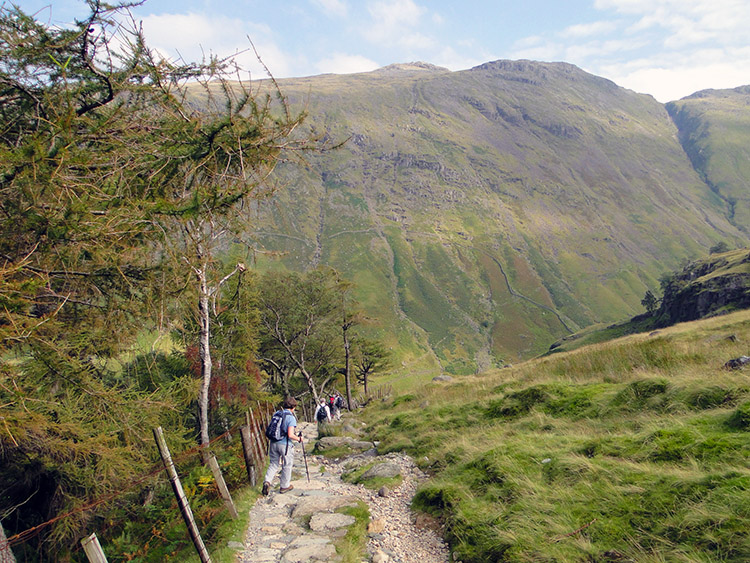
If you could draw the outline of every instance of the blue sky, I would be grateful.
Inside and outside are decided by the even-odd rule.
[[[458,71],[496,59],[525,59],[568,62],[634,91],[650,94],[663,103],[706,88],[729,88],[750,83],[750,0],[516,0],[512,1],[430,0],[149,0],[132,12],[142,22],[149,44],[169,58],[179,55],[188,60],[199,60],[204,52],[224,56],[248,49],[250,37],[270,71],[278,78],[367,71],[393,63],[424,61]],[[43,21],[61,25],[87,13],[82,0],[15,0],[20,7]],[[251,52],[240,55],[242,64],[256,77],[264,76]]]

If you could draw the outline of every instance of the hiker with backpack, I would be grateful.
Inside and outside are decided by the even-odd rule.
[[[339,392],[336,392],[335,395],[334,405],[333,416],[336,420],[341,420],[341,410],[344,405],[344,401],[342,397]]]
[[[321,399],[319,404],[316,409],[314,416],[315,419],[318,423],[318,427],[319,433],[326,423],[331,422],[331,415],[330,410],[324,399]]]
[[[266,434],[269,439],[269,466],[265,476],[262,491],[262,495],[269,495],[271,483],[281,469],[279,493],[285,493],[292,490],[291,478],[294,454],[294,446],[290,447],[290,442],[302,442],[302,433],[295,434],[297,422],[294,412],[298,401],[293,397],[285,397],[283,404],[283,408],[274,414],[266,430]]]

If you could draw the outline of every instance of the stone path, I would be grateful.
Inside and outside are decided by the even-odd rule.
[[[403,483],[393,491],[382,491],[383,496],[362,486],[345,483],[339,478],[345,467],[373,460],[376,453],[372,451],[337,461],[307,454],[310,482],[306,478],[304,460],[298,444],[295,454],[292,485],[294,490],[280,494],[276,477],[269,497],[261,497],[252,509],[243,549],[236,560],[240,563],[292,563],[312,561],[340,561],[333,542],[346,534],[349,526],[354,523],[354,517],[334,512],[338,508],[355,505],[359,499],[368,503],[370,514],[368,560],[374,563],[443,563],[448,561],[448,550],[438,535],[430,529],[418,527],[408,507],[419,481],[426,478],[407,456],[392,453],[382,458],[400,465]],[[299,427],[308,440],[306,451],[312,448],[317,431],[316,426],[310,423],[300,423]]]

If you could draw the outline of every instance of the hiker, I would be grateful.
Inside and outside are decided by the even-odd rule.
[[[328,406],[322,398],[319,404],[316,409],[314,416],[315,419],[318,423],[318,427],[319,433],[326,423],[331,422],[331,415],[330,410]]]
[[[335,394],[333,417],[337,420],[341,420],[341,410],[344,404],[343,398],[338,391]]]
[[[281,468],[279,493],[285,493],[293,489],[291,482],[294,452],[294,446],[290,446],[290,441],[302,442],[302,434],[295,435],[297,420],[294,413],[297,403],[295,397],[285,397],[283,404],[280,439],[271,439],[269,443],[269,454],[270,462],[267,470],[262,488],[262,495],[268,495],[272,481]]]

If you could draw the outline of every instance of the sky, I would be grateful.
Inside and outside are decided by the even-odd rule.
[[[708,88],[721,89],[750,84],[750,0],[245,0],[148,0],[131,11],[142,24],[148,44],[166,57],[194,61],[209,53],[220,57],[237,54],[242,65],[256,78],[266,77],[251,48],[251,41],[266,66],[276,78],[309,76],[326,73],[341,74],[370,71],[389,64],[422,61],[457,71],[499,59],[569,62],[590,73],[610,79],[621,86],[669,102]],[[14,0],[24,11],[51,25],[63,25],[88,14],[83,0]]]

